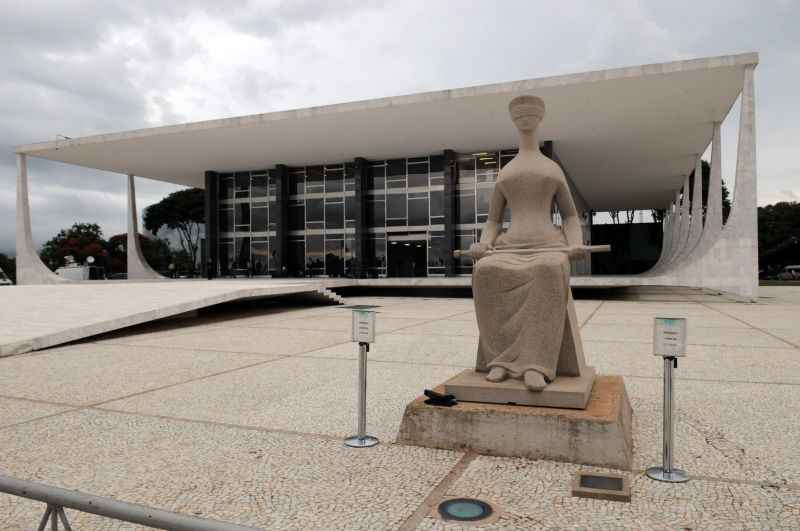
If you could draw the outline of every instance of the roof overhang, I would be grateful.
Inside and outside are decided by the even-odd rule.
[[[553,141],[557,154],[590,207],[596,210],[655,208],[665,206],[693,168],[697,154],[704,152],[711,139],[713,123],[723,121],[741,91],[744,66],[758,64],[758,54],[749,53],[589,72],[394,97],[98,135],[20,146],[16,152],[61,162],[189,186],[203,187],[206,170],[231,171],[266,168],[279,164],[300,165],[343,162],[358,157],[381,159],[428,154],[445,149],[467,152],[516,146],[518,136],[508,117],[507,104],[515,95],[534,94],[545,99],[547,110],[539,138]]]

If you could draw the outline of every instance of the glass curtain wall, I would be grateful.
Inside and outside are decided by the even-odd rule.
[[[219,240],[220,272],[221,276],[264,276],[274,272],[275,218],[270,216],[272,211],[274,217],[276,197],[273,176],[268,170],[219,174],[219,224],[220,236]]]
[[[365,233],[367,252],[364,262],[367,277],[387,276],[387,259],[392,247],[411,242],[415,249],[421,243],[425,253],[421,269],[419,256],[415,255],[415,275],[444,276],[447,253],[444,243],[444,155],[370,161],[364,198],[366,204]],[[288,253],[286,265],[289,276],[350,276],[355,255],[355,224],[356,214],[354,166],[348,163],[290,168],[288,175]],[[274,256],[277,218],[275,172],[259,171],[221,174],[219,179],[220,273],[224,276],[245,276],[275,274]],[[456,183],[456,249],[466,249],[480,238],[480,227],[487,219],[491,193],[499,170],[516,155],[516,149],[457,155],[458,179]],[[466,275],[471,273],[471,260],[459,260],[456,272]],[[504,226],[511,219],[507,210]]]
[[[341,164],[310,166],[292,169],[289,173],[289,274],[293,276],[323,276],[338,277],[351,275],[354,255],[355,217],[355,187],[353,173],[353,164]]]
[[[511,161],[516,154],[518,150],[504,150],[480,152],[468,154],[459,154],[457,158],[458,170],[458,179],[456,185],[456,202],[457,206],[456,241],[456,249],[468,249],[470,245],[480,239],[482,225],[487,220],[491,195],[499,170]],[[456,262],[456,269],[458,274],[468,275],[472,273],[472,260],[467,258],[459,258]],[[510,220],[510,212],[506,208],[504,220],[504,229]]]

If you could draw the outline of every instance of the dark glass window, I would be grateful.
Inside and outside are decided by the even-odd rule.
[[[320,193],[324,191],[324,172],[322,166],[311,166],[306,168],[306,193]]]
[[[253,208],[251,212],[252,217],[251,224],[251,230],[255,232],[267,231],[268,219],[268,208]]]
[[[327,229],[342,229],[344,226],[344,206],[342,202],[334,203],[326,202],[325,207],[325,220]]]
[[[367,202],[367,214],[370,227],[385,227],[385,203],[383,195],[378,197],[371,197]]]
[[[408,225],[428,225],[428,200],[427,193],[425,197],[413,199],[409,198],[408,205]]]
[[[345,176],[344,174],[345,191],[355,191],[355,177],[354,179],[355,171],[355,167],[353,163],[345,164]]]
[[[309,222],[322,222],[324,219],[324,204],[323,199],[306,199],[306,220]]]
[[[235,245],[236,261],[234,265],[234,269],[245,270],[249,270],[250,262],[250,238],[243,237],[245,238],[235,238]]]
[[[367,262],[370,276],[376,277],[380,274],[385,273],[386,261],[386,239],[381,237],[379,238],[370,238],[367,240],[368,244],[368,251]]]
[[[406,194],[387,194],[387,211],[386,218],[405,219],[406,217]]]
[[[477,210],[478,222],[485,222],[488,217],[489,206],[492,192],[492,188],[480,186],[477,191]]]
[[[289,206],[289,230],[304,230],[305,226],[305,210],[303,200],[292,201]]]
[[[325,267],[327,275],[336,277],[344,275],[344,241],[339,239],[335,240],[326,240],[325,245]]]
[[[276,230],[277,226],[279,222],[278,215],[278,210],[277,201],[270,201],[269,204],[268,229],[269,230]],[[291,228],[288,230],[292,230]]]
[[[369,175],[368,190],[381,190],[385,189],[385,182],[386,168],[383,164],[379,166],[374,166],[370,168]]]
[[[234,247],[232,239],[224,239],[220,241],[219,251],[220,255],[220,270],[222,276],[227,276],[231,274],[231,269],[233,268],[234,260]]]
[[[408,186],[413,187],[428,186],[428,167],[427,160],[425,157],[425,163],[408,164]]]
[[[325,170],[325,193],[339,192],[343,191],[343,172],[340,168],[335,170]]]
[[[237,230],[250,225],[250,205],[247,203],[236,203],[235,208],[235,222]]]
[[[305,244],[302,236],[297,239],[290,237],[288,244],[288,263],[287,268],[289,276],[304,276],[305,268]]]
[[[253,198],[260,197],[264,197],[268,195],[268,178],[266,174],[260,175],[251,175],[251,193]]]
[[[432,190],[430,193],[430,223],[432,224],[443,223],[443,191],[439,190]]]
[[[475,223],[475,196],[473,191],[467,190],[458,190],[458,200],[459,212],[458,219],[461,224]]]
[[[235,198],[244,198],[249,197],[250,191],[250,176],[249,172],[240,172],[235,174]]]
[[[356,197],[345,197],[345,218],[347,222],[347,227],[353,226],[356,218],[357,211],[356,204],[357,206]]]
[[[433,273],[440,272],[444,272],[444,268],[447,255],[447,251],[445,243],[444,232],[432,231],[430,234],[430,241],[428,257],[428,264],[430,268],[436,268],[436,271],[430,271]],[[441,267],[441,271],[437,270]]]
[[[435,155],[430,157],[430,184],[432,185],[443,184],[444,166],[444,155]]]
[[[320,235],[306,235],[306,248],[305,250],[306,266],[310,274],[315,275],[324,274],[324,237]]]
[[[252,273],[255,275],[266,275],[269,270],[269,263],[268,242],[253,242],[251,246],[251,251]]]
[[[289,178],[289,194],[294,195],[303,194],[305,189],[305,172],[301,170],[291,172]]]
[[[233,217],[234,213],[233,209],[226,209],[220,211],[219,216],[219,227],[220,232],[233,232]]]
[[[224,178],[219,180],[219,200],[233,199],[233,192],[234,183],[232,178]]]

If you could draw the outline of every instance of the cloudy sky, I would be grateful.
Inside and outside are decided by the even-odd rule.
[[[800,199],[800,162],[796,153],[800,136],[800,113],[797,98],[800,76],[800,3],[792,0],[740,2],[665,1],[520,1],[420,0],[386,1],[312,0],[233,2],[115,0],[85,1],[1,0],[0,5],[0,243],[0,252],[14,252],[15,172],[14,145],[55,139],[57,135],[77,136],[479,84],[705,56],[759,51],[760,64],[756,71],[758,127],[759,203]],[[75,221],[99,222],[108,236],[125,231],[125,176],[29,159],[34,239],[40,244]],[[140,179],[137,192],[140,209],[158,200],[177,187]],[[731,119],[724,125],[724,177],[731,180],[736,124]]]

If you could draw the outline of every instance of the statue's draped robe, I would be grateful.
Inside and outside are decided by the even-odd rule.
[[[569,293],[570,265],[565,252],[545,252],[526,255],[497,252],[485,256],[476,262],[473,271],[473,292],[480,335],[477,369],[485,371],[499,365],[507,369],[511,377],[521,378],[527,370],[536,370],[550,382],[555,379],[564,331]],[[495,242],[495,248],[512,247],[544,248],[565,247],[567,241],[560,230],[539,241],[509,241],[506,234],[500,235]]]

